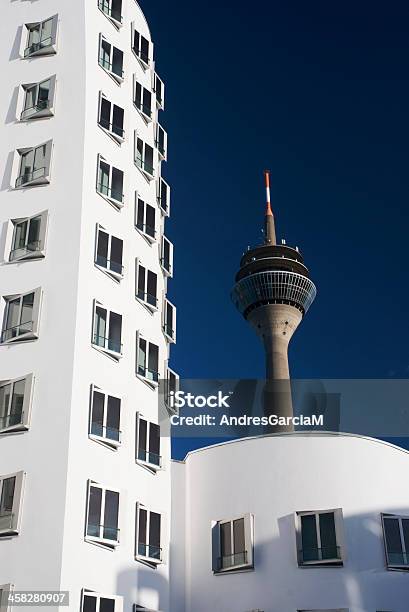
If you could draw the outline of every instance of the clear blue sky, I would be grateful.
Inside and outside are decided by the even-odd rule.
[[[232,306],[229,295],[242,251],[260,241],[263,207],[262,169],[269,168],[272,174],[272,197],[279,237],[300,248],[319,291],[316,301],[292,341],[290,357],[293,378],[407,378],[409,374],[408,194],[409,92],[408,78],[409,6],[403,2],[381,3],[279,2],[275,1],[233,2],[141,1],[156,45],[157,69],[167,86],[166,110],[161,119],[169,134],[169,159],[162,172],[172,185],[173,211],[166,231],[175,244],[175,277],[169,284],[169,296],[178,306],[178,344],[172,348],[172,365],[183,377],[254,378],[263,376],[263,353],[255,336]],[[176,456],[184,453],[179,441]]]

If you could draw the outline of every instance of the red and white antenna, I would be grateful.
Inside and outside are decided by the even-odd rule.
[[[265,226],[265,244],[276,245],[276,240],[275,225],[274,218],[271,206],[270,191],[270,172],[266,170],[264,173],[265,178],[266,198]]]
[[[270,194],[270,173],[267,169],[264,172],[265,179],[266,197],[266,215],[272,215],[271,203]]]

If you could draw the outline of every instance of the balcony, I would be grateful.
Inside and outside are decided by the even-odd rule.
[[[33,337],[34,323],[33,321],[28,321],[13,327],[4,329],[1,334],[1,342],[4,343],[21,337],[30,334],[30,337]]]
[[[40,168],[36,169],[31,172],[26,172],[18,177],[15,184],[16,188],[20,188],[22,187],[41,184],[45,184],[49,182],[49,181],[46,175],[46,170],[45,166]]]
[[[26,58],[39,54],[46,52],[54,53],[55,51],[53,47],[53,37],[48,37],[43,40],[33,43],[24,50],[24,58]]]
[[[31,119],[36,117],[38,118],[46,116],[52,116],[53,114],[51,107],[51,101],[47,99],[48,100],[39,100],[34,106],[24,109],[21,113],[20,118],[23,122],[23,120]]]

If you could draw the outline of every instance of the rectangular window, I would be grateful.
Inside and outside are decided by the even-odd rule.
[[[156,97],[156,101],[158,109],[163,110],[165,105],[164,103],[165,85],[156,72],[154,72],[153,77],[153,90]]]
[[[174,406],[174,402],[171,397],[180,389],[180,377],[172,370],[168,367],[166,370],[166,377],[164,383],[164,387],[163,391],[164,397],[164,401],[165,405],[171,413],[175,413],[179,410]]]
[[[38,83],[23,84],[22,86],[24,93],[23,109],[21,113],[20,118],[22,121],[52,116],[54,113],[53,109],[56,77],[55,75]]]
[[[161,525],[162,519],[161,514],[148,510],[140,504],[137,504],[136,513],[137,513],[136,528],[137,539],[136,546],[136,558],[141,558],[155,565],[162,561],[161,532]]]
[[[137,258],[135,263],[136,269],[136,297],[150,307],[156,309],[158,304],[157,291],[157,274],[143,266]]]
[[[99,155],[98,160],[98,167],[97,190],[98,192],[117,208],[121,208],[124,203],[123,185],[124,181],[124,175],[123,171],[107,163],[103,157]]]
[[[297,531],[298,549],[298,561],[299,565],[343,565],[340,543],[340,526],[342,522],[342,510],[332,510],[330,511],[304,512],[297,513],[298,517],[298,527]]]
[[[143,116],[146,120],[150,121],[152,118],[152,95],[151,91],[142,86],[134,76],[134,104],[137,109]]]
[[[122,356],[122,345],[121,341],[122,327],[122,316],[105,308],[98,302],[94,300],[94,319],[92,344],[117,360]]]
[[[152,382],[157,383],[159,379],[159,346],[146,340],[138,332],[137,337],[137,375],[152,383]]]
[[[40,287],[32,291],[24,294],[9,296],[4,296],[5,306],[1,342],[4,343],[37,339],[38,338],[39,316],[41,293]]]
[[[213,571],[216,573],[230,571],[238,569],[253,569],[253,517],[250,513],[244,516],[215,523],[212,529],[213,553]]]
[[[13,231],[11,246],[9,257],[9,262],[26,259],[43,258],[45,255],[45,241],[48,215],[47,210],[37,215],[31,217],[15,219],[11,220]]]
[[[122,0],[98,0],[98,7],[105,15],[117,28],[121,27],[123,23],[122,12]]]
[[[143,68],[145,69],[149,68],[150,63],[152,55],[152,44],[143,36],[137,31],[133,27],[133,40],[132,49],[134,53],[140,62]]]
[[[114,596],[106,595],[83,589],[81,612],[123,612],[123,596]]]
[[[157,469],[161,467],[160,440],[160,429],[159,425],[150,422],[140,416],[142,415],[137,414],[137,437],[136,460],[150,465],[153,469]]]
[[[5,381],[0,381],[0,433],[5,433],[11,431],[16,431],[28,429],[30,416],[32,392],[33,380],[33,375],[31,374],[23,378]]]
[[[33,148],[25,148],[16,150],[20,157],[19,170],[15,185],[16,188],[45,184],[50,183],[50,168],[51,160],[52,140]]]
[[[163,311],[163,330],[166,337],[170,342],[176,342],[176,308],[169,300],[165,298],[164,302]]]
[[[162,161],[166,161],[167,157],[167,133],[158,122],[156,128],[155,145],[159,153],[159,157]]]
[[[109,446],[116,448],[120,445],[121,437],[120,425],[121,403],[121,399],[117,397],[109,395],[97,387],[92,385],[91,390],[91,404],[90,417],[89,436],[105,443]]]
[[[123,52],[118,48],[109,43],[105,37],[101,33],[100,37],[99,54],[99,64],[103,69],[109,73],[118,84],[122,83],[124,79],[123,62]]]
[[[144,234],[147,239],[151,242],[155,241],[156,235],[156,211],[154,207],[148,204],[144,201],[136,194],[135,203],[135,224],[137,229]]]
[[[108,489],[94,482],[88,481],[88,506],[86,532],[86,538],[92,541],[96,541],[109,547],[114,547],[119,544],[119,531],[118,527],[119,511],[119,492]]]
[[[20,519],[24,473],[23,471],[8,475],[0,476],[0,536],[9,536],[18,534],[20,526]]]
[[[154,151],[152,147],[139,138],[135,131],[135,149],[134,160],[136,165],[144,174],[150,181],[154,176]]]
[[[53,17],[49,18],[44,21],[25,24],[27,32],[27,40],[26,47],[24,51],[24,57],[27,58],[42,55],[56,54],[56,43],[57,31],[58,15],[54,15]]]
[[[387,564],[388,568],[398,570],[409,570],[409,517],[383,514],[382,518],[386,556]]]
[[[117,142],[121,143],[125,140],[124,123],[124,109],[112,103],[100,92],[99,109],[99,117],[98,122],[101,127],[108,132]]]
[[[123,240],[111,235],[106,232],[102,226],[97,225],[97,234],[95,260],[96,265],[103,269],[114,278],[120,281],[123,277],[123,267],[122,263],[123,257]]]
[[[164,271],[166,275],[171,277],[173,274],[173,244],[164,236],[162,236],[161,251],[161,255],[160,260],[161,266]]]
[[[170,187],[162,177],[159,177],[157,183],[157,198],[158,204],[161,210],[164,215],[169,216],[170,212]]]

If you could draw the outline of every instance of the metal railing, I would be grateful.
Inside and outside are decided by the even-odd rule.
[[[158,301],[157,296],[140,290],[138,290],[136,294],[136,297],[141,300],[154,307],[157,307]]]
[[[138,449],[137,457],[139,460],[160,467],[162,458],[161,455],[146,450],[141,448]]]
[[[12,412],[2,416],[0,416],[0,429],[4,429],[11,426],[17,425],[22,423],[23,416],[23,412],[22,411],[20,412]]]
[[[153,165],[138,157],[135,160],[136,165],[142,170],[148,174],[153,177],[154,175],[154,169]]]
[[[14,514],[11,512],[0,512],[0,532],[3,531],[8,531],[12,529],[13,527],[14,518]]]
[[[47,99],[48,100],[38,100],[35,105],[32,106],[25,109],[21,112],[20,118],[23,119],[27,118],[31,116],[35,116],[36,114],[37,113],[49,108],[50,108],[51,104],[51,101]]]
[[[116,353],[118,354],[122,354],[122,348],[123,346],[121,342],[105,337],[94,334],[93,339],[93,344],[97,346]]]
[[[150,369],[142,365],[138,364],[137,369],[139,375],[145,378],[150,381],[158,382],[159,378],[159,372]]]
[[[162,548],[156,545],[143,543],[138,541],[138,555],[151,559],[162,561]]]
[[[101,183],[98,183],[97,188],[99,192],[100,193],[105,196],[109,198],[113,199],[119,202],[123,203],[124,194],[120,191],[115,189],[112,189]]]
[[[1,342],[5,342],[11,339],[16,338],[20,336],[33,331],[34,325],[34,321],[28,321],[12,327],[11,328],[7,328],[2,331],[1,338]]]
[[[95,422],[91,422],[91,429],[90,433],[96,436],[114,441],[119,442],[121,437],[121,431],[117,428],[102,425],[101,423]]]
[[[99,59],[99,64],[106,70],[114,74],[122,79],[123,79],[124,75],[124,70],[121,68],[115,67],[115,69],[114,70],[114,65],[105,59],[103,58],[105,57],[100,56]]]
[[[119,275],[122,275],[123,273],[124,266],[120,263],[110,259],[108,259],[100,255],[97,255],[96,260],[96,264]]]
[[[247,551],[242,551],[229,555],[225,555],[218,558],[218,568],[221,570],[225,569],[229,569],[247,564]]]
[[[151,108],[147,106],[142,103],[138,103],[135,99],[134,102],[134,103],[137,108],[145,115],[150,118],[152,118],[152,112]]]
[[[16,187],[20,187],[24,185],[29,184],[38,179],[45,177],[46,173],[46,167],[42,167],[36,169],[31,172],[26,172],[18,177],[16,180]]]
[[[125,137],[125,132],[123,128],[114,124],[112,124],[108,121],[103,120],[105,119],[100,118],[99,121],[99,125],[113,134],[117,135],[118,136],[122,139],[126,138]]]
[[[299,557],[300,563],[312,563],[323,562],[323,563],[334,560],[338,561],[342,560],[340,547],[336,546],[319,547],[303,548],[299,550]]]
[[[136,55],[147,65],[149,65],[150,61],[149,56],[142,52],[139,48],[134,45],[133,46],[133,50]]]
[[[392,551],[388,550],[387,553],[388,565],[393,566],[409,566],[409,553],[401,551]]]
[[[117,527],[104,525],[105,524],[94,524],[88,523],[87,530],[87,535],[91,537],[118,542],[119,542],[119,537],[120,531]]]
[[[9,260],[12,261],[18,258],[27,254],[41,250],[41,241],[33,241],[22,247],[16,248],[11,250]]]
[[[32,44],[25,49],[24,52],[24,56],[25,58],[30,56],[31,55],[44,48],[52,46],[52,37],[48,37],[48,38]]]
[[[138,229],[144,233],[154,239],[156,235],[156,231],[155,227],[153,227],[145,223],[143,223],[137,222],[136,225],[137,229]]]
[[[114,20],[121,24],[123,23],[123,19],[121,13],[118,11],[113,11],[110,6],[109,2],[106,1],[108,0],[99,0],[98,5],[101,11],[107,15]]]

